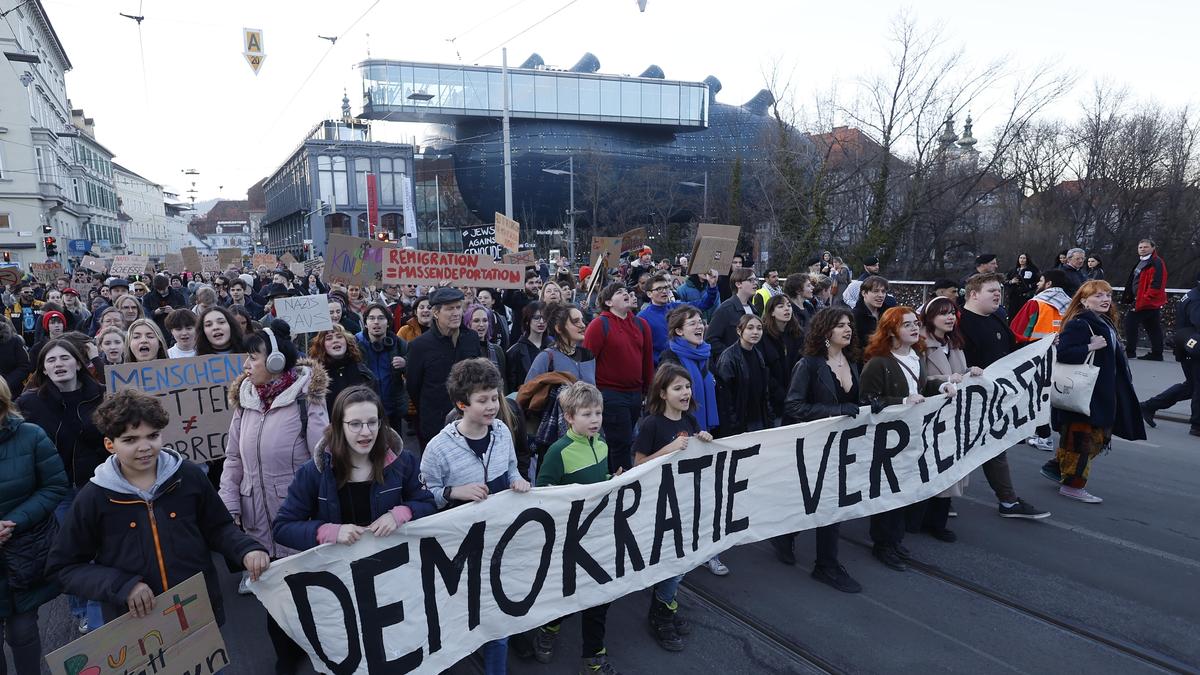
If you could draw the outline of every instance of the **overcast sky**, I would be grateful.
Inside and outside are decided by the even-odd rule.
[[[722,80],[721,102],[741,104],[765,86],[764,71],[777,61],[794,70],[792,88],[805,96],[836,83],[840,92],[851,90],[856,77],[885,68],[887,30],[897,13],[909,8],[924,26],[942,25],[949,43],[965,46],[969,60],[979,63],[1007,56],[1027,67],[1049,60],[1081,76],[1076,91],[1052,112],[1070,118],[1096,79],[1127,85],[1138,98],[1173,106],[1200,104],[1196,75],[1200,68],[1194,33],[1200,24],[1200,2],[1147,0],[1135,4],[1105,0],[958,0],[815,2],[808,0],[649,0],[646,13],[639,13],[635,0],[576,0],[554,15],[569,0],[341,0],[337,2],[301,0],[42,0],[74,66],[66,81],[73,105],[95,118],[98,139],[117,155],[118,162],[158,182],[186,190],[181,169],[197,168],[199,197],[242,198],[247,187],[279,167],[318,120],[338,115],[344,87],[357,113],[362,98],[355,64],[368,56],[438,62],[500,64],[499,45],[507,40],[510,66],[538,51],[549,65],[571,67],[586,50],[600,58],[601,72],[638,74],[653,62],[671,79],[698,80],[712,74]],[[242,27],[262,28],[267,59],[256,77],[242,55]],[[986,145],[987,111],[976,111],[977,135]],[[383,132],[390,137],[420,133],[408,125]],[[146,16],[140,28],[119,12]],[[340,37],[334,47],[317,35]],[[15,0],[0,0],[0,8],[9,8]]]

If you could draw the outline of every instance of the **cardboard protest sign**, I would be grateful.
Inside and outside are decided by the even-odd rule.
[[[618,236],[622,238],[621,248],[621,252],[631,251],[638,248],[647,242],[647,232],[646,228],[642,227],[627,231]]]
[[[202,271],[203,263],[197,248],[193,247],[185,247],[181,249],[181,255],[187,271],[194,273]]]
[[[164,265],[168,272],[172,274],[180,274],[184,271],[185,265],[182,254],[173,253],[167,253],[164,261]]]
[[[206,272],[221,272],[221,266],[216,255],[210,254],[205,254],[201,256],[201,271]]]
[[[303,261],[303,266],[306,273],[310,273],[314,270],[325,267],[324,257],[320,257],[320,256]]]
[[[714,268],[721,275],[727,274],[730,270],[733,256],[736,251],[737,240],[714,237],[704,237],[698,240],[692,255],[689,259],[689,267],[688,274],[696,273],[703,274]]]
[[[510,251],[516,251],[519,249],[520,235],[520,227],[519,222],[496,211],[495,216],[495,221],[493,230],[495,242],[500,246]]]
[[[287,322],[293,334],[312,333],[332,329],[332,321],[329,313],[328,298],[326,294],[289,297],[280,297],[275,299],[273,305],[276,317]]]
[[[161,398],[171,420],[163,432],[164,444],[194,462],[210,461],[224,456],[232,413],[226,396],[229,385],[243,372],[245,354],[221,354],[187,358],[167,359],[107,366],[104,371],[107,391],[111,393],[132,388]]]
[[[741,226],[734,226],[702,223],[697,226],[696,236],[689,259],[689,273],[703,273],[715,267],[720,274],[727,274],[731,265],[740,233]],[[702,241],[707,238],[733,240],[733,247],[716,251],[717,242],[709,242],[706,247],[705,256],[709,262],[703,265],[699,264],[697,260],[701,253]],[[711,264],[720,252],[720,264],[715,266]]]
[[[230,266],[235,266],[242,267],[243,252],[241,248],[219,248],[217,254],[218,263],[221,269],[226,269]]]
[[[386,249],[383,268],[383,284],[415,284],[423,286],[435,285],[443,281],[448,281],[455,285],[504,289],[513,288],[522,288],[524,284],[524,267],[517,265],[496,264],[488,257],[476,254],[454,253],[440,253],[407,249]]]
[[[290,252],[285,252],[279,259],[279,261],[287,265],[299,262]]]
[[[526,250],[505,254],[502,258],[502,263],[506,264],[528,266],[536,265],[536,253],[532,250]]]
[[[107,273],[108,267],[107,261],[101,258],[93,256],[84,256],[81,260],[80,266],[84,268],[96,273],[101,274]]]
[[[288,265],[288,269],[297,277],[301,277],[305,276],[308,272],[307,272],[304,264],[299,262],[293,262]]]
[[[496,228],[494,224],[470,227],[461,230],[463,253],[486,255],[493,259],[500,255],[499,248],[496,238]]]
[[[277,258],[274,254],[264,253],[255,253],[252,258],[252,268],[256,269],[261,266],[265,266],[269,269],[275,269],[279,262]]]
[[[109,274],[116,277],[123,277],[144,274],[149,263],[149,257],[144,255],[118,255],[113,258],[112,263],[109,269]]]
[[[64,274],[61,263],[55,262],[48,262],[46,263],[30,263],[30,270],[33,277],[44,284],[51,284]]]
[[[52,675],[119,675],[158,672],[197,673],[213,673],[229,665],[228,654],[215,618],[202,572],[198,573],[187,580],[174,586],[155,598],[154,609],[146,616],[137,619],[132,613],[127,613],[47,655],[46,661]]]
[[[700,223],[697,227],[697,238],[709,236],[721,238],[737,240],[740,235],[741,226],[733,226],[716,224]]]
[[[79,294],[81,304],[86,305],[88,302],[89,294],[94,284],[83,282],[72,282],[70,287],[77,291]]]
[[[622,237],[593,237],[590,259],[597,260],[604,259],[607,267],[617,267],[622,250]]]
[[[0,286],[12,285],[18,283],[21,279],[23,274],[20,268],[15,266],[0,266]]]
[[[966,379],[954,396],[936,395],[919,404],[890,406],[875,414],[866,406],[855,417],[839,416],[705,442],[694,439],[683,450],[652,460],[603,482],[538,488],[525,495],[508,489],[485,500],[412,521],[388,537],[367,536],[351,546],[321,546],[274,562],[251,589],[280,626],[307,651],[319,671],[340,673],[397,672],[439,673],[490,640],[523,632],[557,618],[619,598],[688,571],[730,547],[896,509],[933,497],[1050,420],[1051,340],[1042,340],[998,360],[980,376]]]
[[[376,253],[372,251],[371,241],[367,239],[336,234],[330,234],[325,252],[326,262],[321,278],[327,283],[338,283],[348,285],[365,286],[376,282],[372,270],[376,268],[375,259]]]

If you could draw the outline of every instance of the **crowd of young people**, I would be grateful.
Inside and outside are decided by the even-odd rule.
[[[1056,268],[1038,272],[1024,253],[1008,276],[996,273],[995,256],[982,256],[962,284],[934,284],[934,295],[920,308],[898,306],[875,259],[856,280],[839,258],[824,254],[808,270],[783,276],[773,268],[761,279],[737,257],[728,273],[683,274],[687,260],[656,262],[646,247],[630,263],[608,270],[589,289],[590,270],[528,268],[522,289],[327,286],[313,276],[298,280],[284,269],[191,277],[157,273],[146,283],[113,277],[98,285],[81,274],[48,286],[26,281],[13,288],[0,329],[0,449],[0,545],[52,521],[58,526],[46,571],[32,583],[0,578],[0,620],[14,652],[37,653],[37,608],[64,590],[81,633],[125,612],[150,612],[154,596],[195,573],[204,571],[219,620],[223,620],[212,551],[246,570],[242,589],[276,559],[324,543],[352,544],[368,531],[386,537],[414,518],[477,501],[504,490],[607,480],[635,465],[684,449],[688,443],[896,405],[913,405],[932,395],[946,394],[1025,342],[1057,335],[1059,362],[1082,363],[1092,352],[1101,372],[1088,415],[1055,410],[1052,424],[1026,442],[1056,454],[1040,472],[1060,484],[1060,495],[1091,504],[1102,500],[1085,489],[1091,466],[1113,436],[1141,439],[1155,412],[1184,389],[1137,407],[1111,285],[1087,278],[1071,293],[1069,273]],[[104,395],[104,368],[115,364],[223,353],[246,354],[246,372],[228,390],[233,415],[224,461],[195,466],[162,444],[166,416],[158,400],[137,392]],[[870,518],[874,557],[891,569],[905,571],[911,555],[902,540],[911,532],[954,543],[952,498],[961,495],[965,479],[934,498]],[[679,576],[649,588],[648,627],[664,650],[684,650],[690,626],[678,610]],[[332,328],[305,339],[271,315],[274,299],[304,293],[327,293]],[[817,528],[813,578],[845,593],[863,590],[838,559],[839,525]],[[1003,518],[1041,519],[1051,515],[1018,497],[1004,452],[982,466]],[[615,673],[605,641],[606,605],[583,611],[582,672]],[[550,663],[562,623],[558,620],[512,640],[513,651]],[[279,672],[295,672],[307,657],[274,621],[265,617]],[[1151,249],[1131,279],[1138,298],[1165,284],[1165,268]],[[482,648],[486,672],[505,672],[510,642],[504,638]],[[795,566],[794,533],[772,540],[778,561]],[[704,567],[721,577],[731,570],[715,556]],[[36,672],[37,661],[17,659],[18,673]],[[1185,372],[1192,386],[1196,360],[1185,353]],[[1181,314],[1195,332],[1194,299]],[[87,309],[73,285],[89,284]]]

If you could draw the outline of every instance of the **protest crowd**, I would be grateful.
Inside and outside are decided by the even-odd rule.
[[[81,267],[53,280],[24,275],[3,288],[0,340],[0,618],[19,675],[41,672],[38,607],[65,593],[80,635],[130,612],[139,617],[153,610],[155,596],[203,572],[218,624],[223,620],[214,551],[243,575],[243,594],[273,562],[321,544],[352,545],[368,534],[386,538],[417,518],[479,502],[505,490],[603,482],[644,462],[685,449],[692,438],[710,439],[920,402],[947,393],[1026,342],[1055,339],[1057,364],[1095,364],[1099,377],[1081,409],[1058,409],[1026,444],[1049,453],[1041,471],[1063,498],[1099,505],[1088,476],[1113,437],[1143,440],[1156,412],[1191,398],[1191,435],[1200,436],[1200,277],[1177,307],[1171,345],[1161,315],[1167,300],[1167,264],[1147,239],[1117,293],[1098,258],[1072,248],[1041,269],[1024,253],[1003,273],[997,256],[984,253],[961,279],[937,279],[922,307],[899,304],[879,258],[862,259],[857,270],[831,252],[820,252],[802,270],[756,269],[735,255],[728,270],[692,270],[686,256],[656,260],[649,245],[574,269],[565,259],[525,266],[522,288],[350,284],[313,269],[236,264],[221,272],[173,272],[112,276]],[[186,456],[164,440],[170,418],[161,398],[131,387],[112,392],[105,372],[131,364],[228,355],[245,365],[226,387],[231,420],[217,460]],[[605,639],[607,603],[581,611],[582,654],[556,654],[562,620],[481,647],[486,673],[505,673],[509,657],[577,663],[582,673],[614,673],[626,654]],[[933,498],[869,517],[873,558],[899,574],[910,567],[906,537],[925,536],[953,543],[954,498],[962,496],[966,478]],[[646,589],[647,627],[663,650],[685,651],[690,625],[676,595],[683,575]],[[1021,496],[1030,476],[1013,475],[1002,452],[981,467],[1002,518],[1044,519],[1051,513]],[[839,525],[816,527],[811,578],[848,594],[865,590],[838,558]],[[1163,360],[1172,351],[1183,371],[1182,383],[1140,402],[1131,383],[1129,359]],[[309,656],[264,610],[277,673],[296,673]],[[330,322],[308,331],[281,318],[285,300],[320,295]],[[780,564],[797,565],[793,532],[770,541]],[[713,556],[696,573],[729,575],[730,568]],[[1137,356],[1142,331],[1150,349]]]

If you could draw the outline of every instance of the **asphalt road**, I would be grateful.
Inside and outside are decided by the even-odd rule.
[[[1106,500],[1100,505],[1087,505],[1059,497],[1056,486],[1037,474],[1048,455],[1021,444],[1008,451],[1016,487],[1023,498],[1054,513],[1048,520],[1033,522],[999,519],[994,498],[980,472],[976,472],[964,498],[955,499],[957,543],[945,544],[925,535],[909,535],[905,542],[919,563],[905,574],[886,569],[869,555],[865,520],[844,524],[841,561],[864,586],[864,593],[847,596],[808,578],[813,537],[800,535],[795,568],[779,563],[766,543],[738,547],[721,555],[733,573],[721,579],[700,568],[688,574],[679,602],[695,627],[684,652],[668,653],[655,646],[646,626],[647,590],[621,599],[609,610],[608,639],[610,658],[622,673],[705,672],[738,673],[1109,673],[1200,672],[1200,503],[1196,498],[1200,472],[1200,439],[1188,435],[1186,403],[1167,412],[1145,442],[1114,441],[1112,451],[1097,458],[1088,489]],[[236,577],[225,579],[227,621],[223,633],[233,661],[230,673],[270,673],[273,660],[260,607],[254,598],[235,595]],[[567,620],[553,663],[544,666],[509,655],[513,673],[578,672],[579,622]],[[50,651],[72,638],[65,601],[61,598],[42,608],[43,651]],[[1135,386],[1145,399],[1180,377],[1176,363],[1135,363]],[[458,673],[482,672],[476,660],[469,658],[451,670]]]

